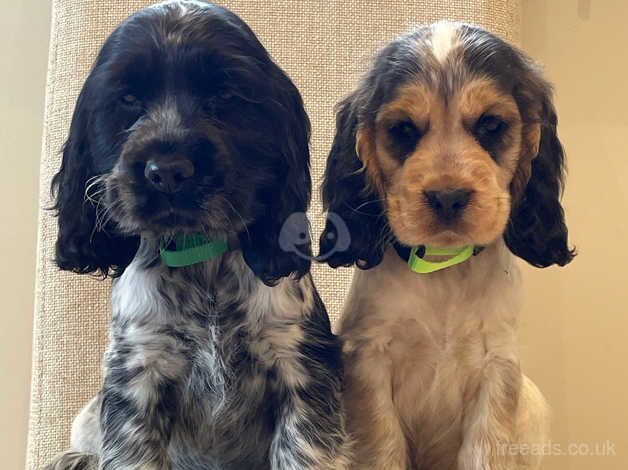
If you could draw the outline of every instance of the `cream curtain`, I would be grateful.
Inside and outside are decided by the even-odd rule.
[[[71,420],[78,410],[97,390],[100,384],[100,365],[107,334],[109,282],[59,272],[52,262],[57,222],[45,208],[50,206],[50,179],[58,168],[61,148],[68,129],[75,100],[100,44],[116,24],[135,10],[152,2],[137,0],[53,0],[53,9],[41,168],[40,215],[31,403],[27,464],[28,469],[39,469],[55,454],[68,446]],[[479,24],[509,40],[517,42],[520,34],[520,0],[266,0],[232,0],[218,2],[234,11],[247,21],[276,60],[290,75],[302,92],[313,126],[312,151],[313,183],[318,188],[334,129],[333,105],[353,86],[374,50],[411,26],[441,19],[460,20]],[[339,314],[351,274],[349,269],[333,271],[325,267],[314,267],[315,279],[333,319]],[[315,238],[320,231],[322,219],[318,194],[316,190],[311,211]]]

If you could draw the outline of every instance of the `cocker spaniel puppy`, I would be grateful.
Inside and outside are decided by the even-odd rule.
[[[336,136],[327,164],[323,193],[326,210],[346,223],[352,237],[346,249],[325,258],[332,267],[358,265],[340,325],[346,373],[347,428],[357,440],[355,469],[503,470],[536,466],[534,446],[546,438],[546,404],[536,386],[521,371],[517,350],[516,321],[520,303],[520,276],[513,254],[538,267],[567,264],[575,254],[568,247],[563,210],[559,201],[563,178],[564,154],[556,132],[557,121],[549,86],[536,67],[523,53],[490,33],[473,26],[443,22],[407,33],[383,48],[355,91],[338,105]],[[338,242],[338,227],[330,218],[321,239],[321,254]]]
[[[347,458],[341,399],[341,351],[309,272],[309,251],[304,220],[311,189],[309,169],[309,124],[298,89],[270,57],[246,23],[224,8],[199,2],[179,1],[150,6],[127,19],[106,40],[78,98],[59,173],[53,179],[59,223],[56,259],[60,269],[113,276],[111,341],[105,356],[103,388],[74,421],[71,451],[58,457],[48,468],[73,469],[98,462],[101,469],[344,469]]]

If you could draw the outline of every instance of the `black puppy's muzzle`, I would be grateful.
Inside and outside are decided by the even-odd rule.
[[[131,209],[127,214],[133,221],[132,225],[137,226],[142,230],[189,229],[198,225],[208,216],[206,206],[213,194],[220,190],[222,184],[224,171],[216,165],[218,142],[214,143],[209,136],[199,131],[178,128],[175,132],[165,133],[160,128],[136,129],[136,134],[130,137],[123,150],[117,173],[118,196],[127,200],[125,206]]]
[[[179,131],[176,136],[163,135],[157,131],[154,135],[129,141],[122,157],[123,161],[121,170],[131,172],[134,182],[134,191],[139,192],[158,193],[165,196],[192,192],[200,186],[207,187],[207,183],[214,179],[218,170],[215,166],[217,144],[213,143],[209,137],[199,132],[185,131]]]

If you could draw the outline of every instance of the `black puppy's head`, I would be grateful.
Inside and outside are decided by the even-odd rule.
[[[300,94],[289,78],[272,60],[249,27],[234,14],[222,8],[197,1],[168,2],[144,9],[124,21],[106,40],[78,98],[59,173],[52,179],[60,225],[55,257],[60,268],[80,273],[120,274],[133,257],[140,237],[167,238],[176,233],[202,232],[211,238],[238,236],[246,262],[260,279],[270,283],[293,272],[300,276],[309,269],[309,257],[280,248],[278,240],[282,225],[290,215],[306,211],[311,189],[308,146],[310,127]],[[300,247],[301,254],[309,249],[309,244]]]

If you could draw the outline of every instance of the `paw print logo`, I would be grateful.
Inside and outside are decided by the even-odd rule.
[[[310,229],[309,223],[306,213],[298,212],[290,215],[286,220],[283,225],[279,235],[279,245],[281,249],[287,252],[292,252],[304,259],[312,259],[311,255],[303,253],[300,247],[309,245],[311,244]],[[323,261],[337,252],[346,251],[350,245],[350,237],[348,227],[342,218],[336,214],[332,212],[327,214],[328,224],[333,225],[333,230],[329,230],[326,235],[326,239],[325,243],[321,242],[321,247],[325,246],[325,253],[321,252],[318,261]]]
[[[333,212],[329,212],[327,215],[327,230],[325,236],[325,240],[321,240],[321,252],[317,259],[319,261],[324,261],[338,252],[346,251],[350,245],[350,235],[349,230],[344,220],[337,214]]]
[[[301,251],[300,247],[311,243],[309,222],[306,214],[302,212],[298,212],[292,214],[287,218],[282,227],[279,236],[279,247],[286,252],[292,252],[304,259],[311,259],[311,256],[305,254]]]

